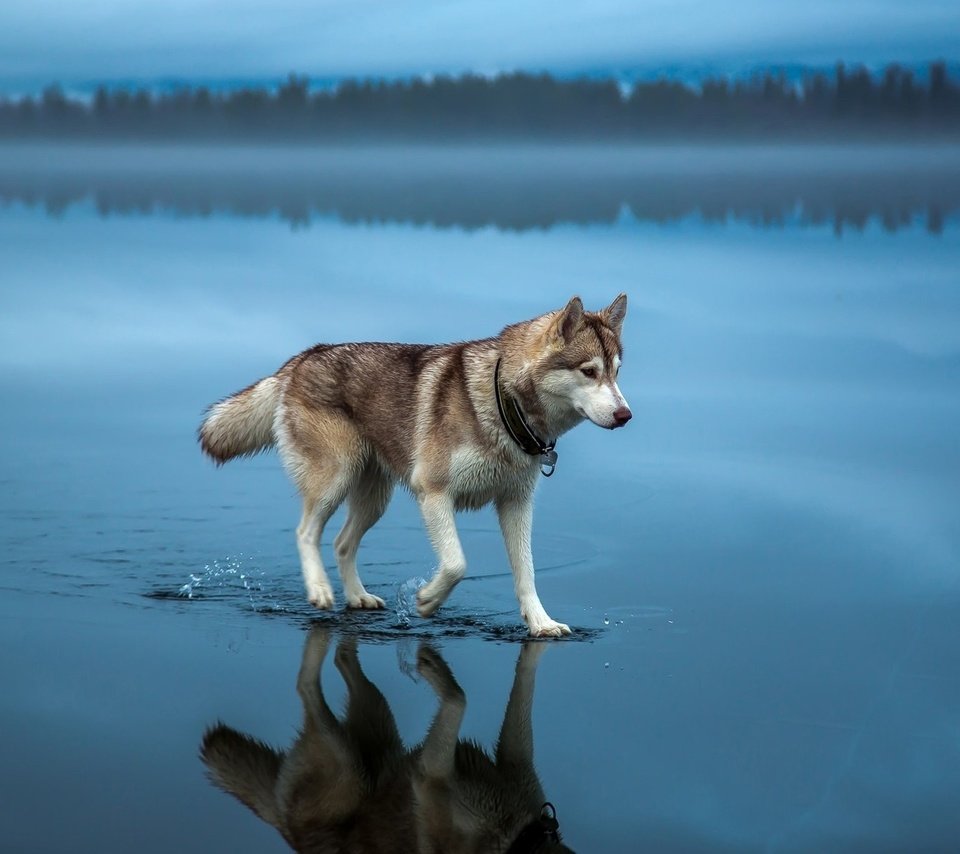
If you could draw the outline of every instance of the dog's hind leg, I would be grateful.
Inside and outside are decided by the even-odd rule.
[[[385,697],[363,671],[359,661],[357,640],[356,636],[340,638],[336,652],[335,663],[347,686],[348,694],[346,713],[343,726],[360,758],[368,778],[373,781],[378,779],[382,770],[387,767],[403,754],[404,748],[393,715]]]
[[[290,416],[281,426],[278,445],[283,462],[298,485],[304,500],[303,514],[297,530],[297,542],[308,601],[320,609],[332,608],[334,602],[334,593],[320,556],[319,544],[325,525],[343,501],[359,473],[363,457],[363,444],[356,430],[348,420],[340,416],[322,411],[306,410]]]
[[[315,626],[307,636],[300,669],[297,678],[297,690],[303,706],[303,726],[297,740],[289,751],[279,778],[278,799],[286,811],[288,830],[305,816],[318,827],[337,824],[354,814],[362,802],[364,793],[363,772],[350,738],[326,701],[321,684],[321,670],[331,639],[331,632],[326,626]]]
[[[319,553],[319,543],[324,527],[343,499],[346,489],[345,485],[333,484],[333,488],[328,492],[319,496],[309,496],[304,499],[303,515],[296,531],[298,547],[307,597],[311,604],[320,609],[328,609],[333,607],[335,600],[334,593]]]
[[[305,727],[312,725],[318,729],[339,730],[339,723],[327,703],[320,687],[320,678],[323,662],[327,654],[331,638],[331,632],[326,626],[318,625],[311,630],[306,639],[300,668],[297,677],[297,691],[304,706]]]
[[[438,567],[431,581],[417,592],[417,608],[420,615],[425,617],[430,616],[441,606],[457,583],[463,578],[466,570],[466,560],[457,534],[453,501],[445,492],[435,492],[422,495],[419,500],[424,522],[438,560]]]
[[[345,524],[334,541],[334,549],[342,582],[347,606],[351,608],[378,609],[385,607],[384,600],[367,592],[359,577],[356,564],[357,551],[362,537],[382,516],[391,497],[394,482],[371,460],[351,489],[348,498],[349,511]]]

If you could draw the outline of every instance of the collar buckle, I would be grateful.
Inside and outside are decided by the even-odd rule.
[[[558,455],[552,446],[545,448],[540,457],[540,462],[541,472],[545,477],[549,477],[554,473],[558,459]]]

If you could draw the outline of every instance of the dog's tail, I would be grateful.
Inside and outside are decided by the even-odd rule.
[[[198,432],[198,437],[203,451],[219,465],[236,457],[256,454],[274,445],[273,423],[281,392],[281,381],[275,376],[270,376],[211,406],[208,410]]]
[[[264,820],[280,830],[282,817],[279,810],[276,794],[277,781],[284,754],[249,736],[240,733],[219,722],[207,730],[203,738],[200,755],[213,782],[220,788],[234,796]]]

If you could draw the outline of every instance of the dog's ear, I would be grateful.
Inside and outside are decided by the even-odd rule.
[[[584,309],[580,296],[574,296],[561,312],[556,322],[557,338],[568,344],[572,341],[583,319]]]
[[[601,314],[604,321],[618,336],[621,332],[627,308],[627,295],[621,292],[608,307],[602,310]]]

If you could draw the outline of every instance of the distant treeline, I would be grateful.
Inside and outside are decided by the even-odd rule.
[[[292,75],[275,90],[249,88],[220,93],[200,86],[165,93],[99,88],[91,99],[69,97],[55,84],[38,96],[0,100],[0,137],[180,140],[221,139],[258,141],[281,140],[317,141],[356,138],[379,140],[522,138],[547,139],[628,139],[641,137],[852,136],[956,136],[960,130],[960,82],[950,79],[945,62],[934,62],[922,83],[909,70],[892,63],[875,77],[866,68],[837,65],[833,74],[814,73],[797,83],[771,71],[740,80],[710,79],[697,86],[666,79],[638,83],[625,92],[615,80],[558,79],[546,74],[517,73],[490,78],[472,75],[398,81],[349,80],[328,91],[311,91],[307,77]]]

